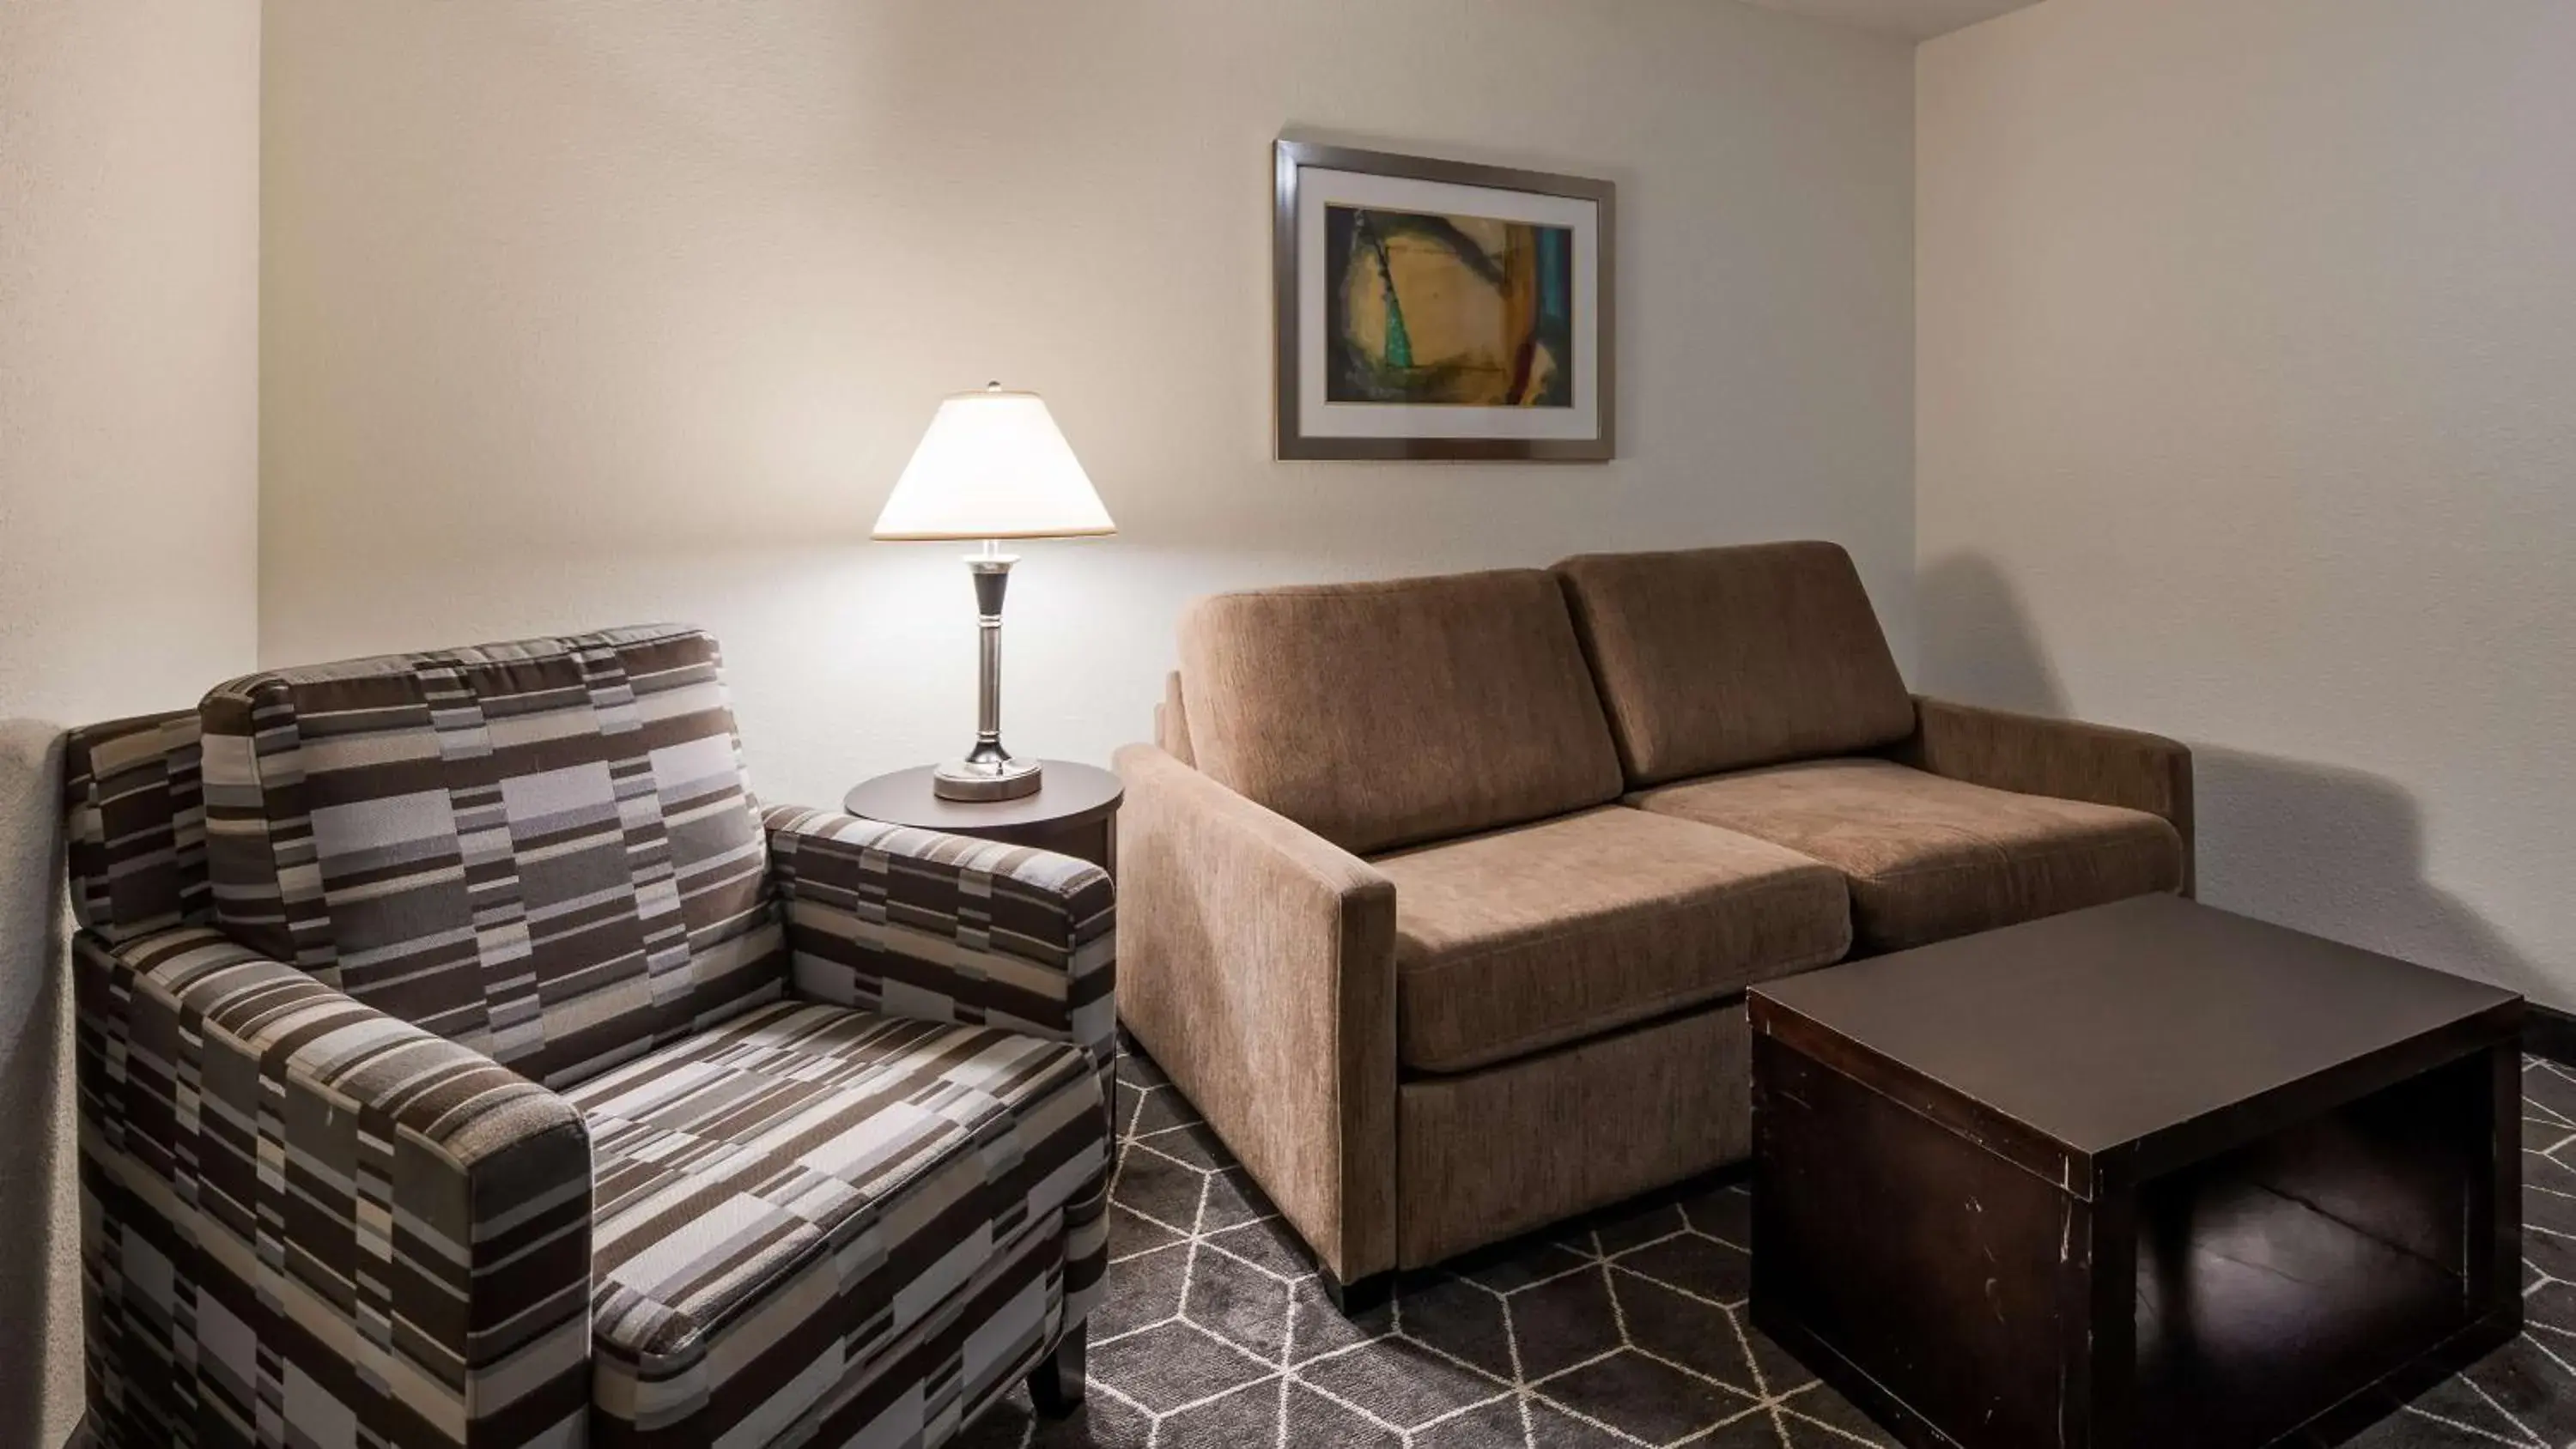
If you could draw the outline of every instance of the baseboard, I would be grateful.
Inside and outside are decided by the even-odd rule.
[[[2542,1057],[2561,1064],[2576,1067],[2576,1015],[2527,1001],[2520,1045],[2526,1054]]]

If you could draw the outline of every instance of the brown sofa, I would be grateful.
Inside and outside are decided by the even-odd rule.
[[[1830,543],[1789,543],[1668,553],[1587,556],[1532,570],[1216,595],[1190,608],[1153,744],[1121,751],[1121,1016],[1312,1245],[1334,1288],[1452,1254],[1742,1158],[1749,1147],[1744,988],[1828,963],[2152,891],[2190,890],[2190,758],[2171,740],[1909,697],[1848,556]]]

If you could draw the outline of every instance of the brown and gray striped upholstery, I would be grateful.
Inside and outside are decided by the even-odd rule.
[[[1080,1047],[989,1028],[949,1025],[824,1005],[781,1002],[574,1088],[568,1098],[591,1124],[598,1151],[594,1442],[613,1445],[767,1443],[792,1427],[826,1427],[819,1441],[911,1444],[1012,1380],[1063,1325],[1066,1236],[1100,1237],[1107,1157],[1098,1084]],[[890,1402],[868,1395],[873,1368],[939,1330],[942,1311],[996,1256],[1014,1258],[1030,1236],[1053,1244],[1011,1299],[1008,1314]]]
[[[564,1085],[784,993],[785,959],[765,880],[765,854],[711,637],[682,627],[650,627],[260,673],[222,685],[204,699],[203,771],[216,919],[230,935],[370,1003],[552,1085]]]
[[[199,717],[194,710],[131,718],[70,731],[66,751],[66,828],[73,909],[80,926],[112,943],[208,917],[212,902],[207,881],[203,801],[199,778]]]
[[[589,1403],[590,1151],[585,1123],[562,1099],[477,1053],[394,1019],[204,927],[182,927],[112,947],[84,932],[74,950],[89,1423],[108,1445],[577,1445]]]
[[[942,1443],[1082,1323],[1103,1285],[1114,925],[1108,878],[1071,859],[789,808],[755,813],[709,640],[692,630],[648,629],[261,674],[217,689],[196,716],[159,716],[74,732],[68,805],[81,933],[76,958],[90,1429],[107,1445],[380,1445]]]
[[[783,896],[796,992],[800,997],[920,1020],[990,1026],[1079,1046],[1092,1063],[1105,1124],[1115,1098],[1115,890],[1099,867],[1061,854],[868,821],[835,812],[774,806],[765,812],[775,885]],[[1106,1224],[1076,1203],[1069,1220],[1063,1286],[1069,1324],[1082,1321],[1105,1293]]]
[[[1101,869],[1061,854],[880,823],[827,811],[775,806],[765,812],[775,884],[787,900],[787,927],[796,991],[810,999],[928,1019],[1003,1026],[1079,1043],[1091,1055],[1106,1086],[1114,1059],[1114,890]]]

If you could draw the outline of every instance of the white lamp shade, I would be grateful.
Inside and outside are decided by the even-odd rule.
[[[1035,393],[1000,390],[999,385],[944,398],[876,521],[872,536],[882,540],[973,540],[1096,536],[1114,533],[1114,524],[1041,398]]]

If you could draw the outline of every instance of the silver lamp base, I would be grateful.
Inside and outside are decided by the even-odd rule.
[[[1016,557],[999,553],[997,543],[987,540],[981,554],[966,559],[978,601],[979,668],[978,673],[978,727],[975,743],[964,757],[933,768],[932,793],[940,799],[975,802],[1011,800],[1037,793],[1043,780],[1039,763],[1015,759],[1003,748],[1000,738],[1000,623],[1009,571]]]
[[[959,760],[942,764],[933,769],[932,794],[941,799],[984,802],[1016,799],[1036,793],[1042,786],[1042,768],[1038,762],[1004,757],[992,760]]]

